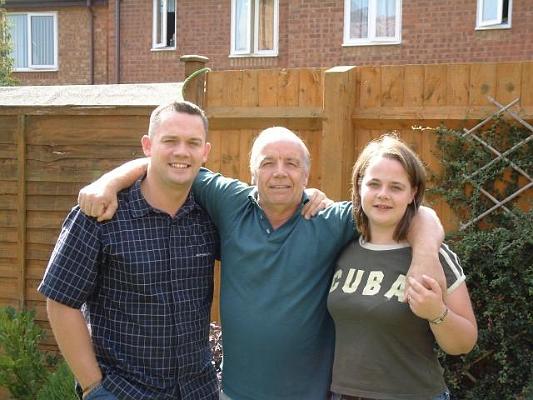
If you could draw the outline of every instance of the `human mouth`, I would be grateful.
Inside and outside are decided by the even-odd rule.
[[[392,209],[392,207],[387,205],[379,204],[373,206],[376,208],[381,209],[383,210]]]
[[[189,167],[190,166],[189,164],[181,163],[169,163],[170,167],[176,169],[185,169]]]

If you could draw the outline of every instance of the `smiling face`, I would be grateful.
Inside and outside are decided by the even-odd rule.
[[[144,154],[150,158],[148,173],[161,187],[170,189],[189,190],[202,164],[207,161],[210,148],[210,144],[206,142],[206,134],[204,124],[200,116],[181,112],[169,111],[162,112],[158,123],[150,136],[143,136],[142,143]]]
[[[278,138],[263,145],[259,150],[254,163],[253,182],[257,184],[259,196],[259,203],[266,212],[273,211],[279,213],[289,212],[290,213],[294,212],[300,203],[302,198],[303,192],[307,184],[309,174],[303,144],[291,138],[283,139]]]
[[[416,193],[416,188],[412,187],[407,173],[402,164],[397,160],[381,156],[377,156],[370,161],[364,173],[359,190],[361,204],[363,211],[367,217],[373,243],[384,238],[393,241],[393,237],[396,227],[403,217],[407,208],[414,200]]]

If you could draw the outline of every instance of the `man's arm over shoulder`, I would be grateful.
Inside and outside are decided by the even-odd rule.
[[[134,184],[135,181],[145,174],[148,166],[149,158],[140,158],[125,163],[100,177],[99,179],[84,187],[80,191],[78,197],[78,203],[82,211],[86,214],[96,218],[100,221],[111,219],[115,213],[118,206],[117,197],[117,193],[126,188]]]
[[[444,292],[446,288],[446,281],[442,267],[439,258],[439,251],[444,238],[444,230],[436,213],[430,208],[421,206],[412,221],[409,229],[407,239],[413,250],[413,255],[411,265],[408,272],[409,276],[421,281],[422,275],[430,276],[438,282]]]

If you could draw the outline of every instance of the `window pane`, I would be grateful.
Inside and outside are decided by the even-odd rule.
[[[248,40],[249,36],[250,18],[250,0],[235,0],[235,34],[234,43],[236,51],[249,51]]]
[[[259,31],[258,50],[273,50],[274,46],[274,0],[259,0]]]
[[[52,16],[31,16],[31,29],[32,35],[31,39],[32,65],[54,65],[54,21]]]
[[[166,40],[166,46],[175,47],[175,36],[176,22],[175,17],[176,19],[175,6],[175,0],[168,0],[167,7],[167,12],[166,17],[167,21]]]
[[[10,32],[12,43],[12,53],[14,61],[14,68],[24,68],[28,67],[28,58],[27,45],[28,41],[27,32],[28,34],[27,25],[27,15],[8,15],[8,19],[10,28]]]
[[[377,0],[376,21],[376,37],[395,37],[396,7],[396,0]]]
[[[492,20],[496,20],[498,17],[497,13],[498,5],[498,0],[484,0],[483,3],[482,15],[482,19],[483,21]]]
[[[155,33],[155,40],[156,44],[161,44],[163,40],[164,37],[162,29],[163,29],[162,23],[164,10],[164,1],[162,0],[157,0],[156,3],[156,9],[155,22],[156,26],[154,27]]]
[[[350,19],[350,38],[359,39],[368,37],[368,0],[351,0]]]

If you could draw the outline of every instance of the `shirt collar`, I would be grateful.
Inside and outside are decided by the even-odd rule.
[[[258,191],[257,186],[253,186],[252,189],[248,195],[249,201],[256,205],[257,207],[261,208],[258,201]],[[310,200],[306,192],[304,190],[302,197],[301,202],[297,210],[301,210],[306,203]]]
[[[132,217],[137,218],[145,216],[151,212],[155,213],[169,215],[162,211],[154,208],[147,202],[142,193],[141,188],[141,183],[146,176],[143,176],[136,181],[128,190],[126,188],[130,211]],[[193,211],[195,209],[200,207],[195,201],[191,190],[184,203],[177,213],[176,216]]]

